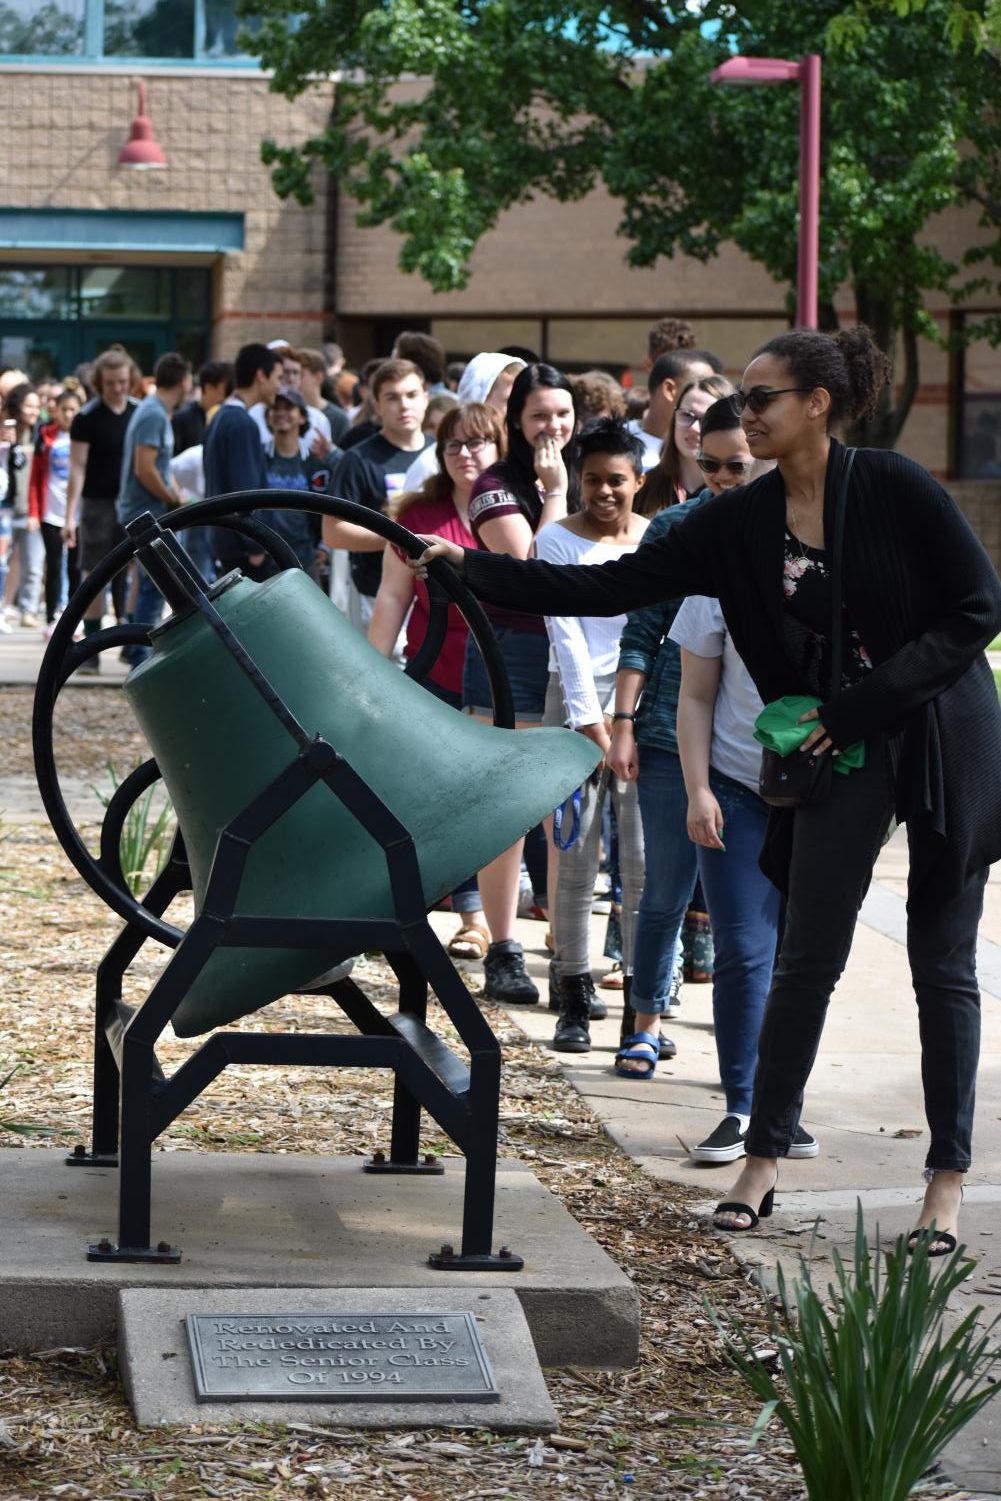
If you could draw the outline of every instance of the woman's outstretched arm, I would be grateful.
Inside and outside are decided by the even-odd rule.
[[[544,615],[615,615],[643,605],[693,594],[718,594],[704,517],[706,506],[654,541],[641,544],[634,554],[600,565],[559,565],[464,549],[435,538],[422,556],[410,564],[418,574],[438,558],[451,563],[478,598],[511,610]],[[693,529],[692,522],[703,523]]]

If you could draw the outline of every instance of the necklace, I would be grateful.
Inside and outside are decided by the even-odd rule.
[[[811,548],[804,540],[798,522],[796,510],[791,497],[787,495],[786,499],[792,525],[791,532],[787,524],[786,530],[799,551],[800,560],[806,560],[807,552],[811,550],[823,552],[823,548]]]
[[[807,549],[800,535],[795,508],[790,498],[786,500],[790,514],[792,523],[792,530],[787,525],[786,530],[793,544],[798,550],[800,561],[806,561]]]

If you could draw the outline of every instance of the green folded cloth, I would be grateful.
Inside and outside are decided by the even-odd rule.
[[[796,750],[817,727],[815,719],[799,723],[801,716],[820,705],[822,700],[806,695],[790,695],[778,699],[765,706],[755,722],[754,736],[765,748],[773,750],[783,757]],[[860,740],[847,747],[833,758],[834,770],[845,774],[865,766],[865,743]]]

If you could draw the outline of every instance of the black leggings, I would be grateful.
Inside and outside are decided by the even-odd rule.
[[[829,801],[795,811],[785,928],[758,1043],[758,1065],[746,1149],[760,1157],[785,1157],[799,1118],[803,1094],[818,1048],[829,998],[847,960],[857,918],[894,805],[894,781],[884,738],[876,735],[866,742],[866,763],[863,769],[833,776]],[[914,816],[907,823],[909,854],[907,947],[918,1010],[925,1109],[930,1131],[927,1168],[965,1172],[969,1168],[980,1033],[980,1000],[975,967],[977,933],[988,869],[975,870],[945,886],[935,877],[942,860],[941,842],[926,817]]]
[[[45,602],[47,623],[52,625],[58,612],[60,603],[64,548],[61,525],[42,521],[41,529],[45,552]],[[72,596],[80,581],[77,547],[73,547],[66,552],[68,592]]]

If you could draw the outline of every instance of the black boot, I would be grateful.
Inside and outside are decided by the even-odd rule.
[[[502,940],[491,943],[484,958],[485,997],[503,1004],[535,1005],[539,999],[539,992],[526,970],[522,945],[515,940]]]
[[[598,995],[594,987],[593,978],[589,975],[590,986],[589,993],[589,1015],[591,1020],[597,1021],[604,1020],[608,1014],[607,1004],[603,998]]]
[[[561,978],[555,968],[556,963],[555,959],[549,962],[549,993],[548,1010],[558,1014],[562,1009]],[[589,1018],[596,1021],[605,1019],[608,1014],[607,1004],[595,991],[592,977],[588,975],[589,985]]]
[[[562,1000],[561,978],[556,969],[556,958],[550,960],[548,968],[549,990],[548,1011],[558,1014],[562,1008]]]
[[[589,1031],[589,992],[593,990],[593,982],[589,974],[562,976],[560,984],[561,1008],[554,1035],[553,1046],[556,1051],[575,1053],[584,1053],[590,1050],[591,1042]]]
[[[631,1004],[631,993],[632,979],[631,975],[623,975],[623,1008],[620,1029],[620,1042],[623,1043],[635,1033],[635,1012]]]
[[[631,1004],[632,975],[625,975],[623,987],[623,1011],[620,1029],[620,1042],[623,1043],[636,1032],[636,1014]],[[677,1053],[676,1044],[661,1032],[659,1039],[659,1056],[662,1061],[674,1058]]]

